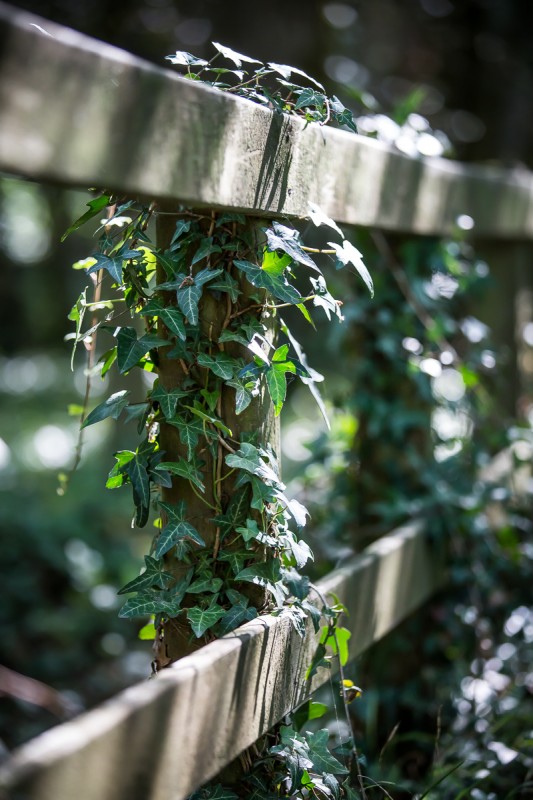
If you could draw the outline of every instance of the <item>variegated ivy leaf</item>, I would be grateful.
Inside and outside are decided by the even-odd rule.
[[[301,300],[301,296],[297,289],[288,283],[284,275],[277,275],[269,272],[246,260],[236,260],[232,263],[242,272],[243,272],[250,283],[258,288],[267,290],[276,298],[284,302],[292,304],[296,304]]]
[[[281,250],[291,257],[290,258],[297,262],[305,265],[320,273],[321,271],[310,256],[302,249],[302,245],[298,231],[278,222],[274,221],[271,228],[265,229],[269,250],[274,251]]]
[[[331,242],[327,243],[336,251],[337,259],[337,270],[348,264],[352,264],[365,283],[372,298],[374,295],[374,288],[372,279],[368,270],[363,261],[362,255],[348,240],[344,240],[342,245]]]
[[[320,208],[317,204],[310,202],[309,205],[309,217],[316,227],[324,225],[333,229],[344,239],[343,233],[334,220],[329,218]]]
[[[213,46],[226,58],[232,61],[237,67],[241,67],[243,62],[262,65],[260,64],[264,63],[260,61],[237,52],[232,49],[217,42],[212,42]]]
[[[144,559],[145,561],[145,570],[139,575],[119,590],[117,594],[123,594],[142,590],[153,586],[157,586],[162,589],[166,588],[173,582],[174,578],[171,573],[165,571],[163,562],[147,555]]]
[[[197,638],[201,637],[205,632],[216,624],[226,613],[224,609],[219,605],[215,603],[207,609],[203,609],[199,607],[194,607],[187,610],[187,616],[193,632]]]
[[[158,380],[155,383],[150,395],[152,402],[158,402],[164,417],[168,420],[175,416],[178,401],[183,398],[189,396],[189,392],[178,389],[167,390]]]

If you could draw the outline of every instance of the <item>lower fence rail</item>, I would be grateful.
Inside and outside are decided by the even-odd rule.
[[[152,679],[129,688],[101,706],[48,731],[21,747],[0,768],[0,798],[18,800],[181,800],[212,777],[329,679],[330,670],[321,669],[310,682],[304,678],[318,641],[310,625],[305,638],[298,635],[287,617],[267,615],[252,621],[173,665]],[[381,538],[316,585],[322,594],[334,593],[348,609],[348,619],[342,623],[351,629],[350,659],[355,658],[426,601],[446,581],[441,559],[435,557],[425,525],[414,521]]]

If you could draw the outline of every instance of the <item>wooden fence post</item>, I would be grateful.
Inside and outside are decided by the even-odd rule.
[[[215,562],[220,545],[218,528],[212,506],[218,506],[225,510],[233,495],[235,481],[224,461],[229,448],[223,437],[219,436],[218,444],[213,452],[206,447],[201,457],[205,462],[205,495],[199,496],[187,479],[173,476],[172,487],[161,489],[162,501],[173,504],[185,500],[189,519],[212,551]],[[244,438],[253,439],[261,448],[269,446],[279,454],[279,417],[275,417],[273,405],[263,379],[260,393],[241,414],[237,415],[235,409],[235,389],[222,385],[215,413],[231,431],[233,442],[240,442]],[[219,343],[219,336],[228,324],[235,309],[229,294],[204,292],[199,307],[199,326],[201,334],[211,341],[213,354],[225,352],[234,357],[240,356],[250,360],[250,353],[241,345],[234,342]],[[164,626],[164,648],[156,649],[156,665],[161,668],[207,643],[205,637],[191,641],[190,629],[186,623],[178,618],[168,620]],[[167,347],[159,350],[158,378],[161,384],[167,391],[180,388],[186,378],[190,378],[189,369],[183,359],[171,355]],[[159,251],[165,251],[169,246],[179,217],[177,208],[169,204],[161,207],[156,219],[156,243]],[[177,428],[162,420],[160,430],[160,443],[166,462],[188,457],[187,447],[181,442]],[[260,307],[255,314],[268,330],[264,337],[271,342],[275,341],[277,330],[277,319]],[[265,604],[265,591],[254,584],[243,584],[242,591],[258,609]],[[246,229],[258,243],[262,236],[261,221],[248,219],[245,223],[231,223],[236,234],[238,225]],[[234,269],[243,297],[257,291]],[[203,210],[206,233],[213,232],[216,219],[216,213]],[[175,559],[167,556],[168,568],[179,577],[187,568]],[[196,365],[194,369],[197,378],[207,387],[209,380],[209,369]],[[176,304],[176,292],[165,291],[160,293],[165,305]],[[244,518],[257,514],[250,508],[251,492],[248,488]],[[162,268],[158,265],[158,283],[163,283],[167,278]],[[194,274],[204,267],[206,262],[202,259],[192,267]],[[231,273],[232,267],[229,259],[227,268]],[[163,325],[160,334],[165,335]]]

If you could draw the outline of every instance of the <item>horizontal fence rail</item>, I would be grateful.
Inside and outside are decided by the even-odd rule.
[[[184,79],[169,69],[159,68],[118,49],[51,22],[0,3],[0,34],[3,46],[0,67],[0,170],[34,179],[81,187],[100,187],[131,194],[270,215],[308,216],[310,201],[339,222],[421,234],[449,233],[459,214],[471,215],[478,236],[521,238],[533,238],[533,180],[530,172],[486,166],[467,166],[439,158],[410,158],[394,148],[361,136],[274,113],[251,102]]]
[[[311,630],[301,639],[286,617],[262,616],[183,659],[151,680],[130,688],[98,708],[50,730],[19,749],[0,769],[0,796],[17,800],[181,800],[213,776],[309,696],[310,692],[329,679],[329,671],[322,668],[310,683],[304,679],[318,640]],[[423,524],[411,523],[384,537],[317,584],[321,594],[334,593],[347,606],[350,631],[350,659],[355,658],[423,603],[444,583],[445,574],[431,548]]]

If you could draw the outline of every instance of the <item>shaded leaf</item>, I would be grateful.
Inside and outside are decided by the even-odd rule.
[[[106,418],[111,417],[117,421],[124,409],[128,404],[128,398],[131,393],[127,389],[113,394],[108,398],[93,409],[84,421],[81,427],[83,428],[96,423]]]
[[[249,282],[258,288],[265,289],[278,299],[284,302],[295,304],[300,301],[301,296],[297,289],[290,285],[284,276],[272,274],[249,262],[244,260],[235,260],[234,263],[237,268],[244,272]]]

